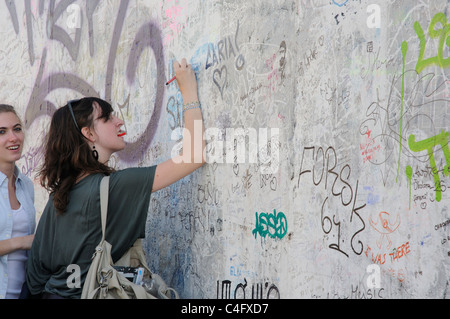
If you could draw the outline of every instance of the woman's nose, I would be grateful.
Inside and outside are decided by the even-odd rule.
[[[116,116],[117,120],[117,125],[120,126],[124,125],[124,122],[121,118],[117,117]]]
[[[13,131],[11,131],[8,136],[8,140],[11,142],[13,142],[17,141],[18,138],[15,132]]]

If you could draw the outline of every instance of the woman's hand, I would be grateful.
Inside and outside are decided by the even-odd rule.
[[[0,241],[0,256],[4,256],[18,250],[30,250],[34,239],[34,235],[29,235],[27,236],[20,237],[16,237],[6,240]]]
[[[34,238],[34,235],[27,235],[29,236],[19,237],[18,238],[19,242],[20,240],[20,246],[22,250],[29,250],[31,249]]]
[[[173,67],[176,77],[177,82],[181,93],[183,97],[183,103],[186,104],[198,101],[197,86],[197,82],[196,77],[191,65],[187,63],[186,59],[182,58],[181,62],[175,61],[173,63]]]

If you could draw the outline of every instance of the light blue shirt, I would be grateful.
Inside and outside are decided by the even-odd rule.
[[[29,235],[34,234],[36,226],[34,200],[34,186],[32,182],[28,177],[21,173],[17,167],[15,168],[16,184],[16,197],[24,209],[28,216],[29,222]],[[8,180],[5,174],[0,171],[0,241],[3,240],[11,239],[12,229],[13,231],[13,218],[12,211],[9,200],[8,187]],[[6,295],[6,291],[8,283],[7,262],[8,256],[6,255],[0,257],[0,299],[4,299]]]

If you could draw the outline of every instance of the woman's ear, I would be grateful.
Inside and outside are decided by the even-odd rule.
[[[93,135],[91,132],[91,130],[87,127],[83,127],[81,130],[81,132],[85,138],[89,141],[93,143],[94,142],[95,142]]]

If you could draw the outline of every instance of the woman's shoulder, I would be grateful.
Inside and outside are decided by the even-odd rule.
[[[116,171],[111,174],[110,183],[110,188],[114,189],[115,188],[124,190],[125,189],[135,189],[136,186],[141,186],[147,188],[149,187],[148,183],[152,184],[155,174],[156,166],[149,167],[133,167],[120,170]]]
[[[110,175],[110,190],[115,188],[126,189],[133,185],[143,184],[143,187],[150,180],[152,181],[154,177],[156,169],[156,165],[149,167],[132,167],[114,171]],[[71,196],[86,196],[90,194],[96,193],[99,188],[101,181],[106,175],[101,173],[96,173],[88,175],[79,181],[72,189]]]
[[[111,174],[111,178],[115,178],[130,179],[140,177],[148,177],[148,175],[154,175],[156,168],[156,164],[155,166],[143,167],[132,167],[119,170],[116,171]]]

